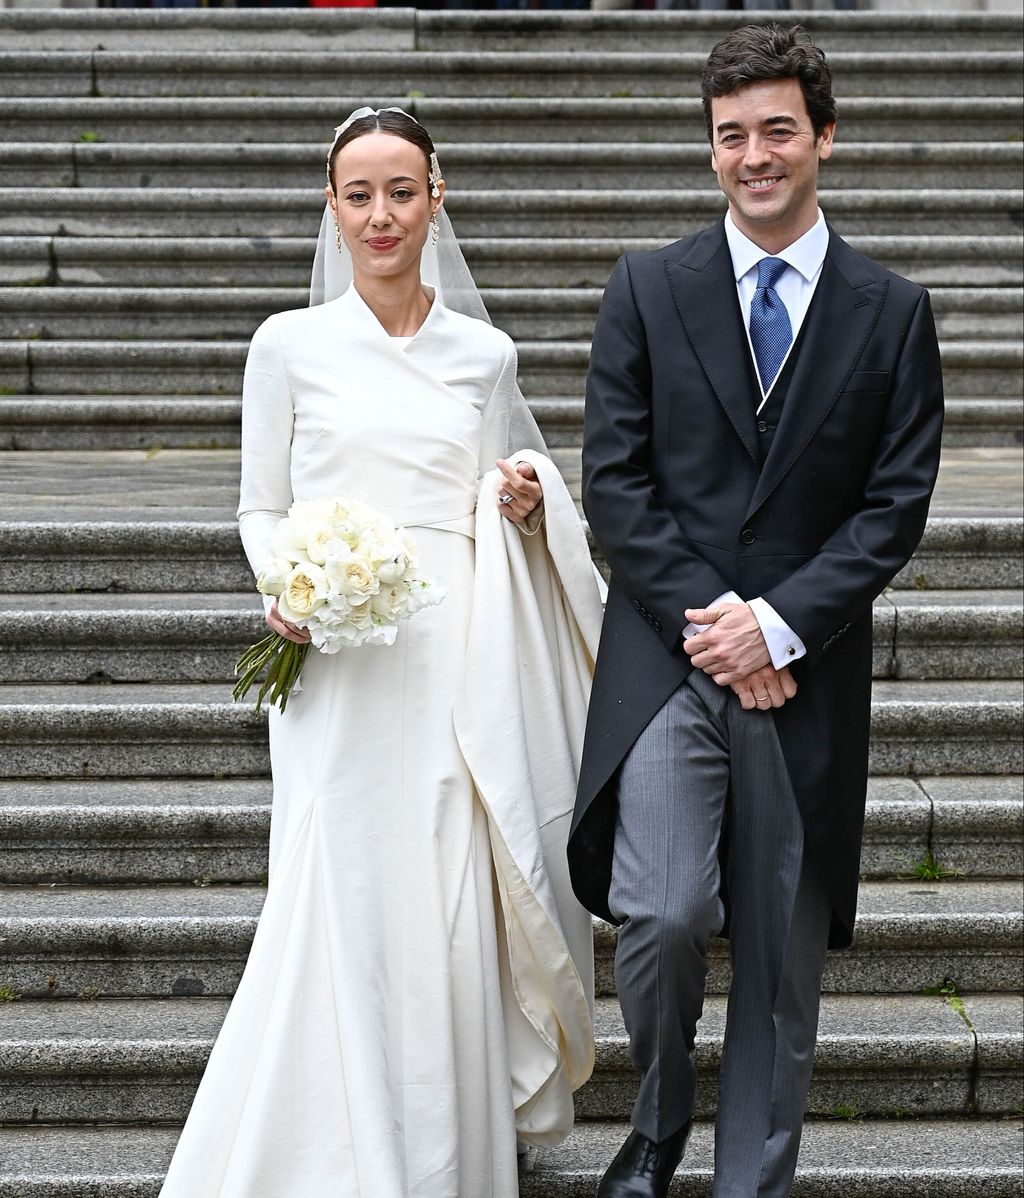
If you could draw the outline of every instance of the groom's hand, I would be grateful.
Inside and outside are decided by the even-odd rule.
[[[797,685],[787,667],[777,670],[769,664],[741,681],[731,684],[731,688],[738,697],[744,710],[755,710],[766,711],[783,706],[786,701],[796,696]]]
[[[709,675],[720,687],[740,682],[772,662],[757,618],[746,603],[721,605],[710,609],[687,609],[684,616],[688,622],[700,625],[711,625],[706,630],[685,640],[683,646],[693,665]]]

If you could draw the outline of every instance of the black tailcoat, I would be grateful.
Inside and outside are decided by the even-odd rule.
[[[784,402],[766,454],[756,415],[758,400],[724,227],[721,222],[665,249],[623,256],[609,280],[595,330],[588,381],[583,456],[583,504],[612,575],[591,704],[568,858],[576,894],[588,909],[607,920],[617,771],[633,742],[691,669],[682,647],[683,610],[706,606],[729,589],[746,599],[763,596],[807,646],[807,656],[793,665],[799,695],[773,714],[805,826],[807,849],[833,902],[832,946],[848,945],[853,929],[867,778],[874,599],[909,559],[922,534],[939,461],[943,405],[939,352],[927,292],[854,251],[830,229],[827,256],[791,360]]]

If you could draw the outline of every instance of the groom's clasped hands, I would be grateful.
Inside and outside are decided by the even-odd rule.
[[[709,609],[686,609],[685,618],[694,625],[707,625],[704,630],[686,639],[683,646],[693,665],[707,674],[720,686],[728,685],[738,697],[744,710],[767,710],[781,707],[797,694],[797,685],[788,668],[776,669],[773,665],[758,621],[747,603],[724,603]]]

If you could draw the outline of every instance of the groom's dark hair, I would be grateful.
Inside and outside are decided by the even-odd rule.
[[[742,26],[732,31],[712,48],[701,75],[701,95],[709,141],[713,142],[712,99],[733,93],[749,83],[790,78],[798,80],[816,137],[820,136],[824,128],[836,120],[836,107],[831,88],[831,73],[822,50],[814,44],[807,32],[799,25],[786,27],[774,22]]]

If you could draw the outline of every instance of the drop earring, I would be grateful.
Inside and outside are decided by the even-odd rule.
[[[432,244],[436,245],[438,243],[440,234],[437,212],[435,211],[432,215],[430,220],[431,236]]]
[[[336,219],[336,250],[340,253],[342,249],[342,242],[340,230],[340,225]]]

